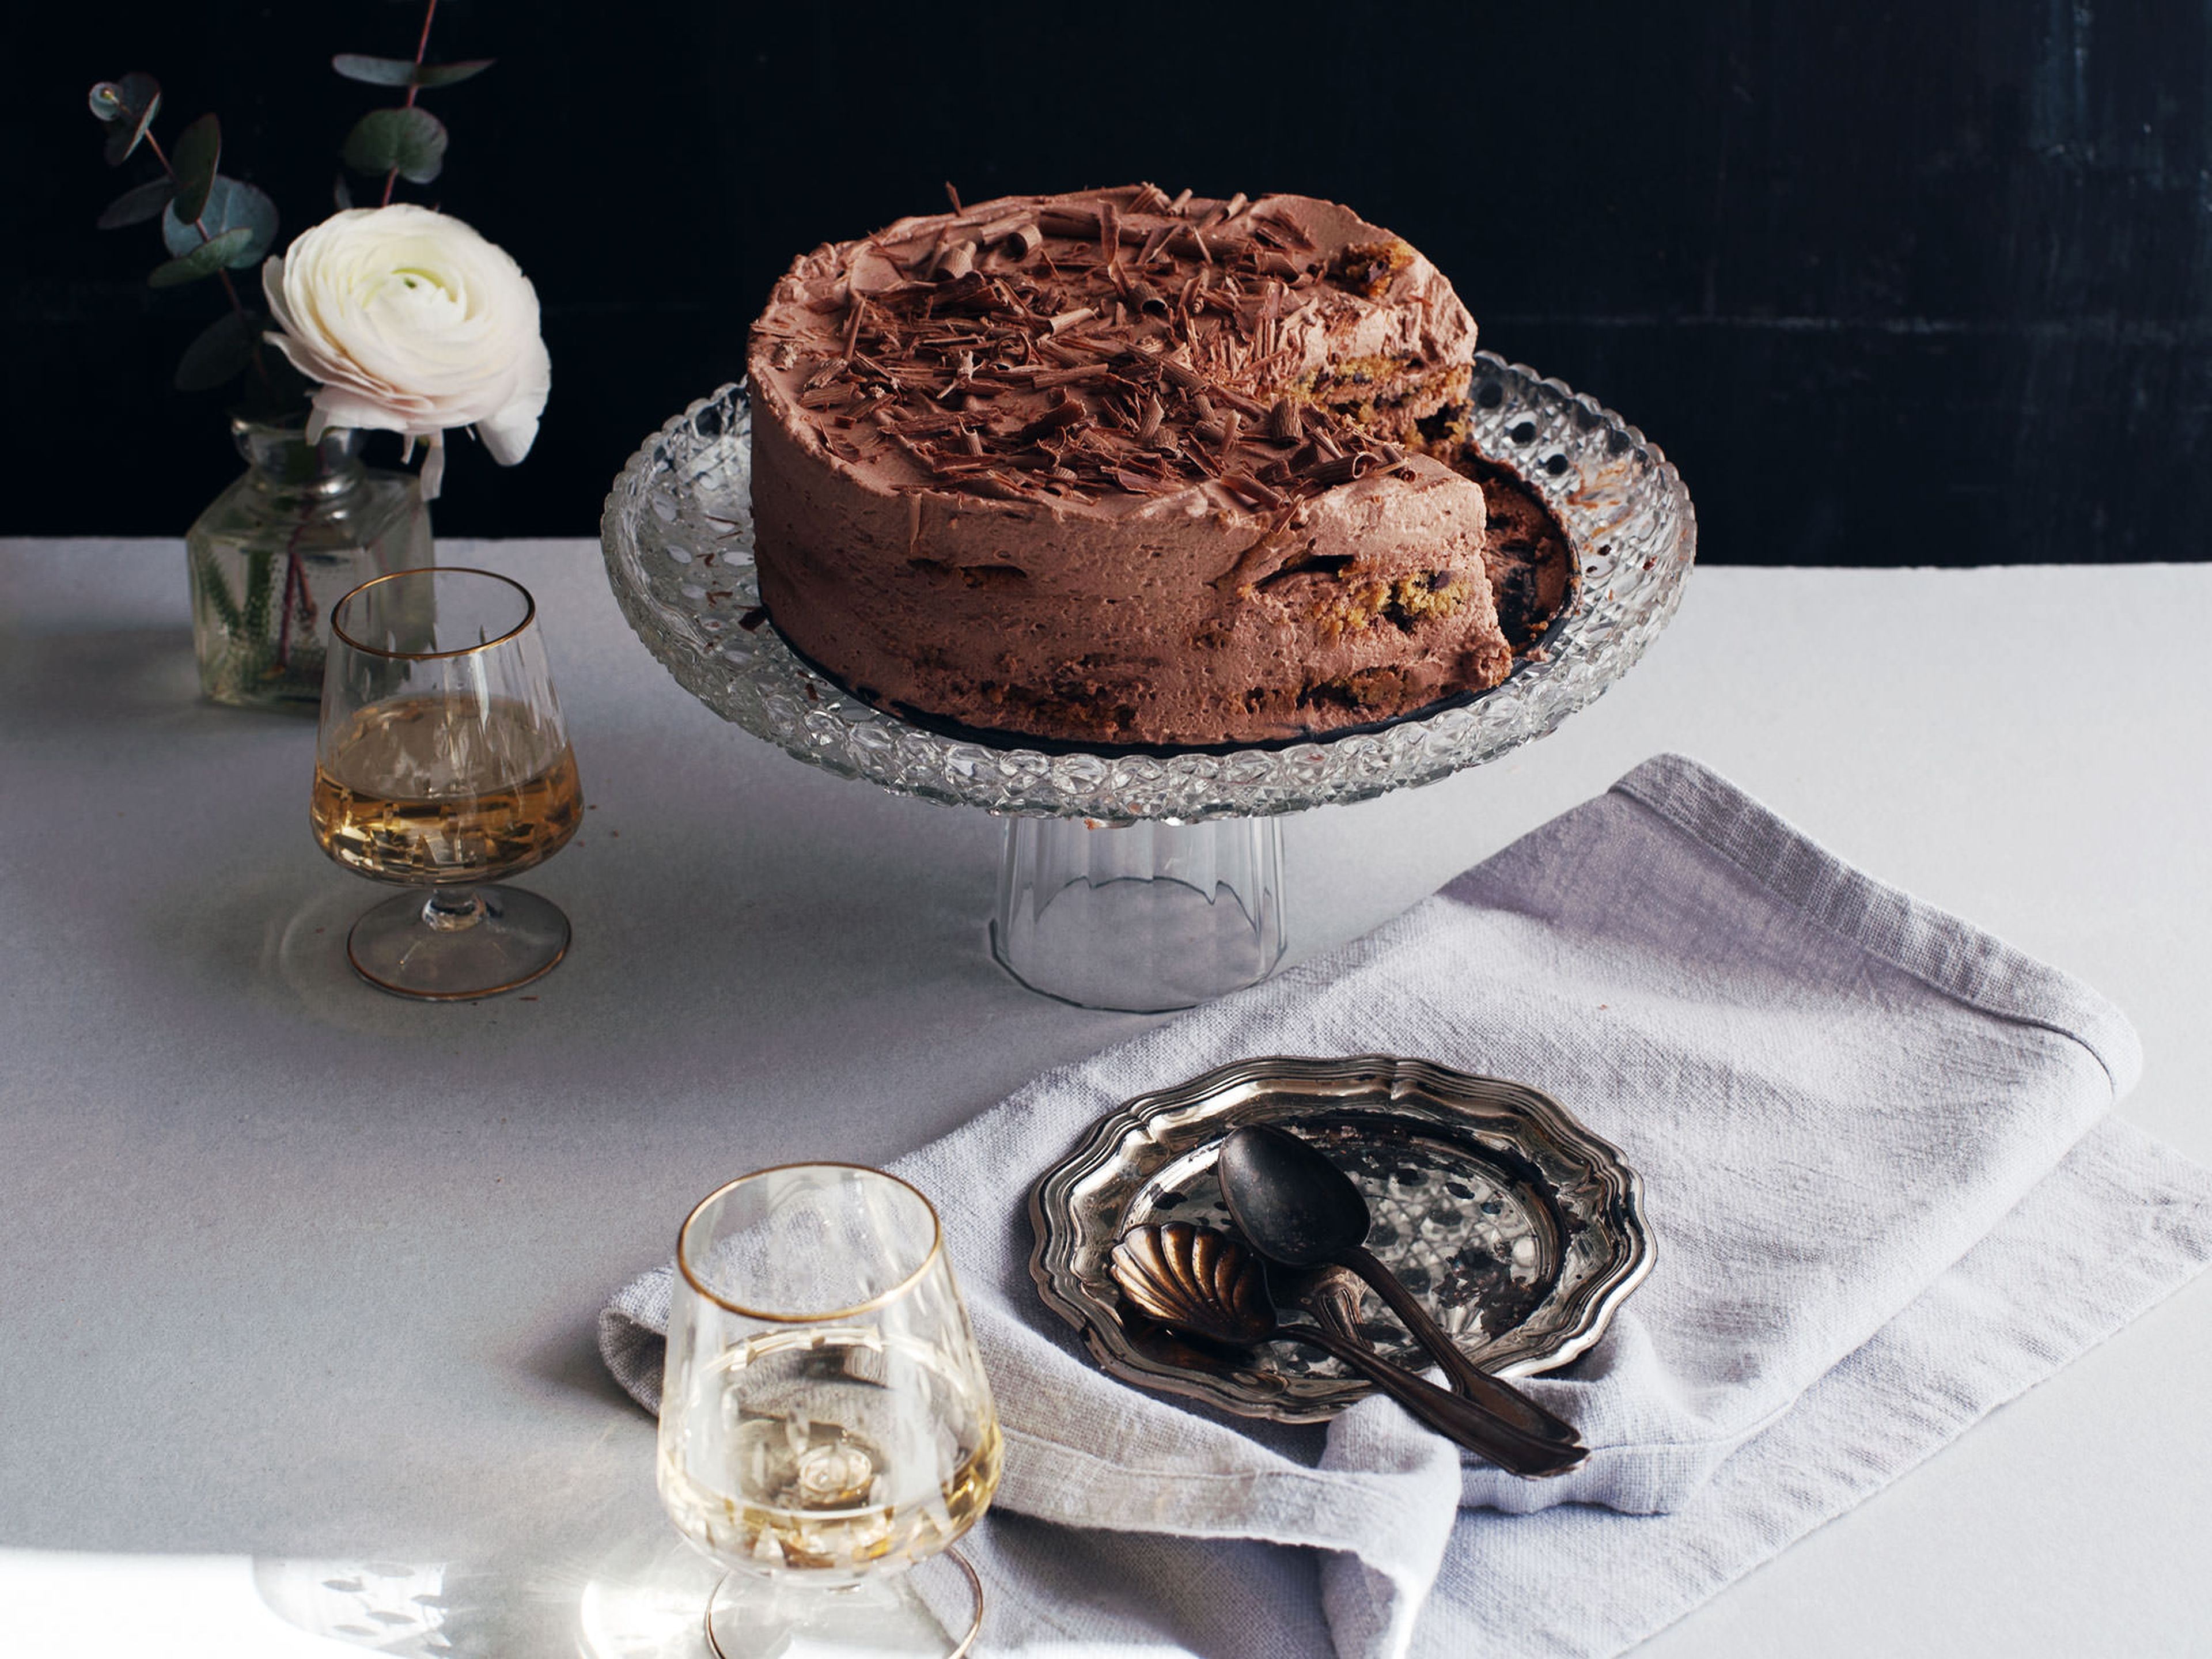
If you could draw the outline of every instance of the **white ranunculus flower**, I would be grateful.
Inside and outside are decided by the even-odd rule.
[[[465,222],[412,204],[342,210],[304,232],[263,267],[264,295],[283,331],[267,336],[302,374],[320,384],[313,398],[309,440],[331,427],[394,430],[430,446],[423,467],[422,493],[434,497],[442,471],[444,432],[472,426],[500,465],[514,465],[529,452],[550,388],[550,360],[541,335],[536,290],[511,257]]]

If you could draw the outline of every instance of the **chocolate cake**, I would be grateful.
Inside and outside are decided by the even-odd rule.
[[[1142,186],[1002,199],[919,218],[802,256],[778,284],[750,338],[755,527],[763,604],[792,645],[860,693],[885,705],[975,727],[1076,741],[1164,744],[1263,741],[1382,720],[1506,677],[1513,656],[1492,596],[1498,569],[1520,632],[1540,607],[1540,584],[1512,576],[1513,556],[1486,551],[1485,487],[1454,469],[1476,328],[1445,278],[1407,243],[1339,205],[1291,195],[1212,201]]]

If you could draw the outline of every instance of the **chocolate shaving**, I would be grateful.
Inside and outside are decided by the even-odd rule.
[[[1140,313],[1164,318],[1170,314],[1171,309],[1166,299],[1149,283],[1139,278],[1132,283],[1131,297],[1135,300]]]
[[[1224,472],[1219,482],[1253,506],[1271,508],[1278,507],[1283,503],[1284,496],[1248,473]]]
[[[1167,205],[1164,210],[1169,215],[1180,216],[1193,197],[1193,191],[1187,188],[1178,193]]]
[[[1097,313],[1093,307],[1079,307],[1060,313],[1051,319],[1048,324],[1049,331],[1055,337],[1068,329],[1091,319]]]
[[[958,193],[951,181],[947,180],[944,184],[944,189],[955,214],[959,214],[964,211]]]
[[[1060,399],[1014,435],[1020,440],[1034,439],[1060,428],[1074,425],[1089,418],[1089,410],[1082,403],[1063,391]]]
[[[1270,437],[1278,441],[1297,443],[1304,441],[1304,431],[1297,404],[1289,398],[1279,398],[1267,413],[1267,430]]]
[[[842,356],[849,362],[854,356],[860,333],[867,307],[867,302],[865,295],[854,295],[844,336]]]
[[[1079,240],[1096,240],[1100,232],[1099,216],[1096,211],[1063,207],[1041,209],[1036,218],[1043,229],[1050,234]]]
[[[1310,482],[1325,488],[1352,481],[1361,477],[1376,464],[1376,458],[1365,452],[1341,455],[1313,469],[1307,476]]]
[[[956,279],[971,273],[976,250],[974,243],[965,240],[951,243],[937,259],[933,274],[941,279]]]
[[[1029,383],[1039,388],[1056,386],[1111,378],[1114,372],[1109,365],[1103,363],[1093,363],[1079,367],[1039,371]]]
[[[1128,211],[1142,213],[1157,213],[1168,208],[1169,199],[1164,191],[1154,184],[1146,182],[1135,189],[1127,204]]]

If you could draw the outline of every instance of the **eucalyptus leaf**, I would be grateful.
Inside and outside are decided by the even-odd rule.
[[[88,101],[92,114],[105,123],[139,119],[157,106],[161,93],[158,82],[143,72],[131,71],[118,81],[96,82],[88,92]]]
[[[276,205],[266,194],[251,184],[219,174],[212,182],[207,203],[197,225],[181,220],[173,204],[162,216],[161,229],[166,246],[172,256],[185,258],[201,244],[201,226],[210,238],[242,225],[255,233],[240,252],[225,262],[234,269],[258,264],[275,240],[279,222]]]
[[[221,130],[218,118],[211,112],[190,123],[177,137],[172,149],[171,167],[178,187],[173,210],[179,219],[188,223],[203,216],[215,177],[221,151]]]
[[[415,66],[412,84],[421,88],[433,88],[453,85],[471,78],[494,65],[495,59],[487,58],[436,64],[427,64]]]
[[[230,381],[248,365],[267,319],[258,313],[230,312],[217,319],[196,337],[180,359],[173,380],[178,390],[189,392],[211,389]]]
[[[112,129],[103,149],[109,165],[118,165],[131,155],[143,138],[159,109],[162,89],[152,76],[133,70],[115,82],[97,82],[88,97],[94,114],[111,125]]]
[[[99,216],[95,225],[101,229],[115,228],[139,222],[161,216],[174,193],[174,185],[165,176],[135,186],[114,200]]]
[[[241,225],[220,234],[187,254],[172,259],[157,267],[149,276],[149,285],[158,289],[179,286],[216,273],[251,242],[255,233],[248,227]]]
[[[444,125],[423,108],[410,106],[374,111],[363,117],[348,135],[340,154],[346,164],[360,173],[376,174],[395,171],[416,185],[430,182],[439,175],[448,139]]]
[[[435,88],[452,85],[470,78],[493,65],[494,59],[469,60],[444,64],[418,64],[408,59],[381,58],[354,53],[340,53],[332,57],[332,68],[343,77],[362,83],[396,88]]]

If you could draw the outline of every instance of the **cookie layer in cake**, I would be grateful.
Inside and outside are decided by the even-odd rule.
[[[1338,205],[1292,197],[1205,201],[1144,187],[1011,198],[920,219],[803,257],[778,286],[753,335],[754,501],[763,600],[779,629],[831,672],[880,701],[984,727],[1079,740],[1173,744],[1275,738],[1390,717],[1461,689],[1495,684],[1511,666],[1486,573],[1481,488],[1404,446],[1466,393],[1475,328],[1443,276],[1406,243]]]

